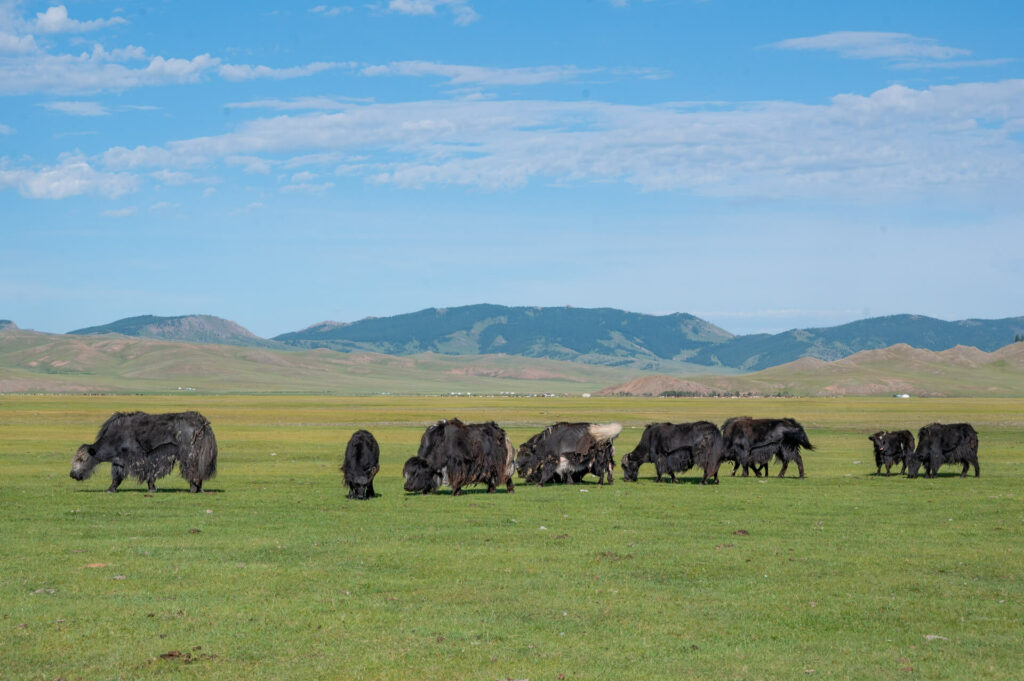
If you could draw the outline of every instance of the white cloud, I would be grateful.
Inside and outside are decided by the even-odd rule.
[[[0,135],[7,134],[14,134],[14,129],[7,125],[0,123]]]
[[[17,36],[12,34],[0,31],[0,53],[27,53],[36,52],[38,48],[32,35]]]
[[[388,11],[409,15],[434,15],[440,6],[454,13],[456,24],[465,26],[477,20],[479,16],[466,0],[389,0]]]
[[[113,17],[109,19],[99,19],[84,21],[70,19],[65,5],[50,6],[45,12],[36,14],[35,30],[41,33],[79,33],[86,32],[109,26],[128,23],[121,17]]]
[[[423,61],[403,61],[390,63],[386,65],[373,65],[364,67],[360,72],[366,76],[438,76],[447,78],[450,85],[476,84],[497,86],[502,85],[534,85],[571,80],[596,71],[581,69],[574,66],[553,66],[501,68],[448,64]]]
[[[793,50],[816,50],[833,52],[844,58],[859,59],[883,59],[891,61],[896,68],[955,68],[992,66],[1012,61],[1008,59],[967,60],[958,58],[970,55],[970,50],[941,45],[936,39],[918,37],[910,34],[885,32],[841,31],[814,36],[788,39],[774,43],[770,47]]]
[[[99,48],[79,55],[52,55],[48,54],[0,59],[0,95],[18,95],[41,92],[60,94],[87,93],[106,91],[117,92],[136,87],[197,82],[204,73],[218,65],[221,61],[207,54],[197,56],[190,60],[155,56],[142,68],[131,68],[112,61],[114,53],[109,53]]]
[[[325,16],[337,16],[343,12],[347,13],[353,11],[353,8],[348,6],[333,6],[319,5],[309,9],[309,13],[314,13],[321,14]]]
[[[355,98],[318,96],[320,97],[299,97],[289,100],[271,99],[229,103],[224,108],[235,109],[244,109],[261,108],[281,110],[318,110],[322,111],[346,109],[354,103],[371,103],[373,98]]]
[[[113,217],[118,218],[134,216],[137,212],[137,207],[133,206],[129,206],[121,209],[111,209],[102,211],[101,215],[107,217]]]
[[[325,182],[323,183],[304,183],[290,184],[282,187],[281,190],[284,193],[298,193],[319,194],[327,191],[336,185],[332,182]]]
[[[274,68],[260,65],[259,66],[223,64],[218,69],[219,75],[227,80],[236,81],[249,80],[258,78],[287,79],[307,76],[331,69],[352,67],[352,63],[324,62],[314,62],[304,66],[283,68]]]
[[[110,149],[102,158],[112,170],[144,166],[173,167],[220,162],[263,174],[287,158],[347,159],[335,172],[411,188],[442,183],[493,189],[520,186],[532,181],[580,183],[628,182],[647,190],[685,191],[704,195],[746,197],[897,197],[905,193],[982,193],[1017,185],[1024,172],[1021,144],[1011,137],[1024,125],[1024,80],[933,87],[922,91],[895,85],[867,96],[839,95],[823,105],[777,102],[706,106],[696,103],[654,106],[631,106],[592,102],[522,101],[443,101],[350,105],[344,112],[278,116],[245,122],[227,134],[170,142],[166,146]]]
[[[109,115],[109,111],[104,107],[98,103],[93,101],[56,101],[43,103],[42,106],[49,110],[58,111],[69,115],[93,117],[94,116],[104,116]]]
[[[92,194],[114,198],[136,190],[138,183],[136,176],[124,173],[113,173],[98,171],[82,156],[64,156],[57,165],[35,169],[29,168],[10,168],[6,162],[0,162],[0,187],[7,186],[15,187],[26,198],[59,199],[85,194]]]

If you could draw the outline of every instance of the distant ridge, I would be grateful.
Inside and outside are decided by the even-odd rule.
[[[232,345],[250,347],[282,347],[278,344],[261,338],[234,322],[210,315],[189,315],[173,317],[161,317],[149,315],[144,315],[122,319],[105,325],[85,328],[67,332],[72,335],[91,335],[113,333],[128,336],[156,339],[198,343]]]
[[[0,319],[0,330],[10,329],[17,330],[18,326],[14,322],[10,320]]]
[[[832,362],[806,357],[787,364],[753,373],[730,376],[645,376],[602,390],[601,395],[663,396],[757,395],[764,396],[886,396],[908,394],[914,397],[990,396],[1003,397],[1024,395],[1024,343],[1017,342],[988,353],[974,347],[958,346],[937,352],[900,344],[880,349],[863,351]]]
[[[482,304],[449,308],[432,308],[391,317],[369,318],[352,323],[324,322],[300,331],[277,336],[273,340],[299,347],[350,351],[359,350],[404,355],[428,351],[452,355],[485,354],[504,354],[612,365],[634,365],[644,369],[666,361],[682,362],[708,344],[720,343],[733,337],[731,333],[695,316],[681,313],[659,316],[627,312],[610,308],[534,307],[512,307]]]

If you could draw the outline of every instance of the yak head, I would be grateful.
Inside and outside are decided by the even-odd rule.
[[[96,455],[96,450],[92,445],[82,444],[73,456],[70,477],[81,482],[91,476],[95,468],[100,462]]]
[[[908,453],[905,460],[907,477],[910,478],[916,478],[920,469],[923,460],[919,458],[916,452],[912,453]]]
[[[885,447],[885,439],[887,434],[886,431],[879,431],[869,436],[868,439],[873,443],[876,453],[884,453]]]
[[[638,472],[642,463],[649,462],[649,458],[644,456],[644,454],[640,452],[638,448],[622,457],[621,464],[623,472],[623,480],[636,482],[638,478]]]
[[[403,466],[404,489],[408,492],[428,494],[436,491],[441,485],[443,481],[443,474],[433,470],[426,461],[418,457],[411,457]]]
[[[364,500],[368,498],[371,485],[374,477],[378,471],[379,467],[375,466],[368,470],[359,470],[347,477],[346,481],[350,488],[349,498]]]

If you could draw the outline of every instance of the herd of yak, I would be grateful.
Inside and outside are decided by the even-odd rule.
[[[414,493],[432,493],[445,484],[458,496],[465,485],[486,483],[488,493],[505,484],[508,493],[514,491],[513,474],[532,484],[577,483],[588,473],[611,485],[615,466],[613,442],[623,429],[620,424],[558,423],[545,428],[515,450],[505,431],[494,422],[469,424],[453,419],[440,421],[425,430],[417,454],[403,464],[404,490]],[[721,428],[706,420],[692,423],[656,423],[647,425],[635,449],[621,458],[623,479],[636,482],[641,464],[654,464],[657,482],[696,467],[703,470],[701,484],[718,483],[718,470],[723,461],[733,462],[732,476],[742,467],[742,475],[768,476],[768,465],[774,457],[782,464],[778,476],[783,478],[790,463],[795,461],[801,479],[805,475],[800,449],[814,450],[802,426],[793,419],[758,419],[739,417],[728,419]],[[115,413],[103,424],[93,444],[83,444],[72,458],[71,478],[85,480],[100,462],[110,462],[112,481],[107,491],[115,492],[125,477],[134,477],[154,492],[156,479],[169,474],[175,464],[193,492],[201,492],[203,482],[216,473],[217,445],[210,423],[196,411],[152,415],[143,412]],[[900,461],[909,478],[916,477],[923,464],[926,477],[935,477],[941,464],[962,464],[961,477],[966,477],[970,465],[979,476],[977,432],[968,424],[932,424],[920,428],[916,444],[910,431],[878,432],[871,435],[878,475]],[[361,429],[350,437],[341,469],[351,498],[364,499],[376,496],[372,481],[379,469],[379,446],[372,433]]]

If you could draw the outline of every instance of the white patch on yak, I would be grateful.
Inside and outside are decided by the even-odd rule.
[[[622,425],[617,423],[611,423],[607,424],[592,424],[588,426],[588,433],[599,443],[613,440],[622,432]]]

